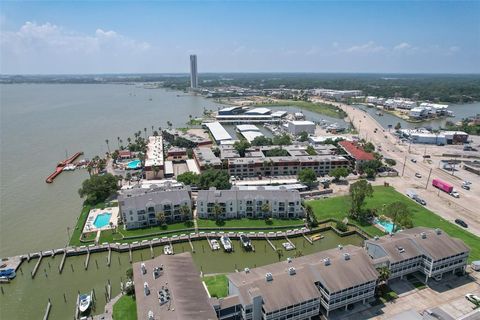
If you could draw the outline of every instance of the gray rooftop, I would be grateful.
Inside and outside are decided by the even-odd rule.
[[[216,190],[214,187],[209,190],[198,190],[197,202],[203,201],[207,202],[220,202],[242,200],[247,200],[264,199],[282,201],[300,201],[300,195],[298,190],[263,190],[259,188],[255,190],[240,190],[235,187],[229,190]]]
[[[190,202],[190,195],[187,189],[175,190],[152,190],[140,188],[135,189],[127,190],[119,194],[118,200],[125,203],[121,207],[136,208],[143,208],[147,207],[147,204],[152,202],[156,204],[165,203],[180,203],[185,201]]]

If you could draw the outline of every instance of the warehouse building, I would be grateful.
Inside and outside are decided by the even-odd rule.
[[[220,144],[225,141],[231,141],[232,137],[231,136],[219,122],[212,122],[208,123],[204,123],[203,125],[208,128],[208,129],[216,142]]]
[[[291,121],[287,122],[285,126],[286,126],[288,132],[292,134],[297,135],[303,132],[307,132],[308,134],[313,135],[315,132],[316,127],[315,123],[305,120],[301,121],[295,120],[297,121]]]

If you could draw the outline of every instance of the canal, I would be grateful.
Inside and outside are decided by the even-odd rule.
[[[10,284],[1,284],[3,291],[0,295],[0,319],[37,319],[43,315],[49,298],[53,301],[50,319],[73,319],[77,294],[89,292],[94,288],[97,299],[95,314],[102,313],[106,302],[106,286],[109,280],[112,286],[112,298],[120,293],[120,282],[126,280],[126,270],[131,267],[128,253],[118,253],[112,252],[111,265],[107,266],[107,252],[91,254],[88,270],[84,267],[86,255],[67,257],[62,274],[57,271],[63,256],[49,257],[43,258],[35,278],[31,279],[31,273],[37,261],[36,259],[23,263],[17,273],[17,277]],[[192,241],[195,251],[193,255],[197,268],[205,274],[234,272],[236,269],[241,270],[246,267],[252,268],[279,261],[278,255],[265,240],[252,240],[256,252],[246,252],[241,248],[238,240],[233,240],[234,253],[225,253],[221,251],[212,252],[206,240]],[[296,250],[288,251],[283,250],[283,259],[300,255],[305,255],[347,244],[362,245],[363,239],[357,235],[341,237],[332,231],[325,231],[323,239],[309,243],[303,237],[289,238],[296,245]],[[145,249],[132,252],[133,262],[150,259],[151,255],[150,249]],[[190,245],[186,242],[174,244],[174,253],[191,252]],[[272,240],[275,247],[283,249],[282,244],[285,240]],[[154,247],[154,256],[162,254],[164,247]]]

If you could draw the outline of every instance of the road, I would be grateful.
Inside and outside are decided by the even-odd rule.
[[[468,231],[480,237],[480,192],[480,179],[474,181],[471,192],[461,189],[462,179],[456,175],[452,175],[438,167],[438,159],[433,159],[432,164],[422,160],[424,145],[418,146],[404,144],[394,135],[384,128],[370,115],[360,109],[340,103],[333,103],[347,113],[348,117],[359,133],[360,137],[373,143],[377,147],[381,145],[383,157],[394,159],[397,163],[395,167],[400,174],[400,178],[389,178],[388,182],[400,192],[404,193],[409,189],[415,189],[417,194],[428,203],[426,207],[444,218],[452,222],[457,218],[463,219],[468,225]],[[435,188],[431,184],[432,178],[439,178],[453,185],[461,196],[457,199]],[[415,178],[416,173],[421,174],[422,178]],[[411,159],[418,160],[414,164]]]

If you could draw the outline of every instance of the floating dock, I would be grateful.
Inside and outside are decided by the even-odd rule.
[[[272,243],[268,237],[265,237],[265,239],[272,248],[275,252],[277,249],[273,243]]]
[[[59,266],[59,273],[62,273],[64,265],[67,255],[67,251],[65,248],[64,252],[61,262]]]
[[[34,278],[37,272],[38,268],[39,267],[43,257],[43,255],[41,252],[37,262],[36,261],[36,266],[35,264],[34,268],[31,273],[31,277]]]
[[[309,242],[312,246],[313,244],[313,243],[312,239],[311,239],[304,234],[301,235],[308,241],[306,242]]]
[[[48,299],[48,301],[45,313],[43,319],[44,320],[48,320],[52,305],[50,299]]]
[[[70,164],[74,161],[80,156],[83,155],[83,152],[77,152],[69,158],[64,160],[57,164],[55,171],[46,178],[46,183],[53,183],[53,181],[63,170],[66,165]]]

